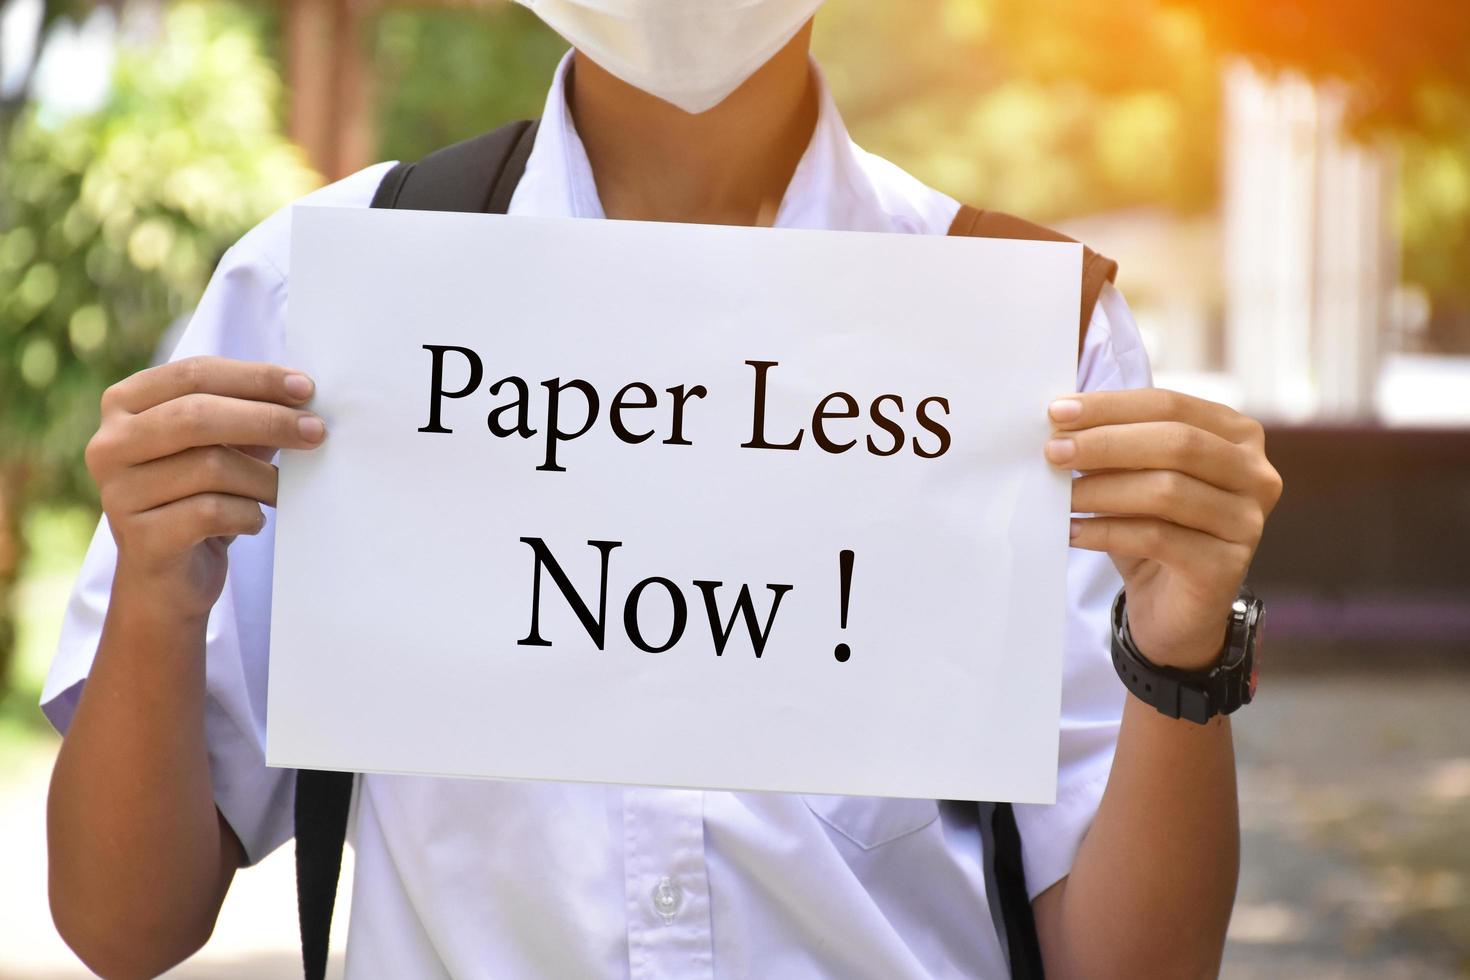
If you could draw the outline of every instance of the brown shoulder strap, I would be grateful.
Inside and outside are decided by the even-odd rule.
[[[962,205],[947,233],[952,236],[961,236],[1042,241],[1071,242],[1075,240],[1057,232],[1002,212],[990,211]],[[1078,351],[1080,355],[1090,321],[1104,285],[1115,280],[1119,268],[1116,262],[1084,246]]]

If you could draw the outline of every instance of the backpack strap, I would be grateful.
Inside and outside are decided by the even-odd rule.
[[[534,144],[538,121],[522,120],[508,124],[490,132],[436,151],[417,163],[399,163],[384,177],[372,202],[373,208],[506,214]]]
[[[1074,242],[1070,237],[1006,213],[975,208],[962,204],[951,225],[948,235],[960,236],[1039,241]],[[1087,330],[1104,285],[1115,280],[1118,270],[1116,262],[1084,246],[1078,350],[1079,358],[1084,344]]]
[[[1024,873],[1022,843],[1012,804],[1008,802],[999,802],[988,807],[981,805],[982,820],[989,808],[991,852],[989,856],[1004,932],[1005,947],[1008,956],[1012,980],[1044,980],[1045,973],[1035,921]]]
[[[330,931],[340,872],[354,778],[352,773],[298,770],[296,776],[294,819],[298,907],[304,975],[307,980],[323,980],[328,959]]]
[[[495,213],[506,213],[533,146],[538,123],[521,120],[438,151],[415,163],[399,163],[384,176],[371,203],[372,208]],[[305,980],[323,980],[328,962],[330,930],[340,873],[354,780],[352,773],[299,770],[296,775],[294,814],[298,906]]]

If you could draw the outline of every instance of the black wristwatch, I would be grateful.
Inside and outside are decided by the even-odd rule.
[[[1138,649],[1132,639],[1127,622],[1125,590],[1120,590],[1112,606],[1112,658],[1117,673],[1132,694],[1169,717],[1203,724],[1216,715],[1232,713],[1253,699],[1257,683],[1264,603],[1243,587],[1232,606],[1220,662],[1209,670],[1191,671],[1153,665]]]

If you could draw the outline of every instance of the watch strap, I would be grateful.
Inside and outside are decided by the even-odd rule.
[[[1156,665],[1148,660],[1133,642],[1126,615],[1126,591],[1120,590],[1113,603],[1111,620],[1112,634],[1111,654],[1116,672],[1130,693],[1169,717],[1203,725],[1216,715],[1232,713],[1251,700],[1251,634],[1259,601],[1244,590],[1233,612],[1222,643],[1222,661],[1207,671],[1190,671]]]

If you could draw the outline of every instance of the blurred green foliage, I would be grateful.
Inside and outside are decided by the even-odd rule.
[[[18,604],[17,645],[9,687],[0,684],[0,775],[10,772],[28,756],[29,750],[54,739],[54,734],[38,706],[45,679],[58,640],[63,614],[76,573],[96,524],[93,509],[84,506],[56,507],[43,505],[29,508],[24,521],[24,536],[30,546],[17,593]]]
[[[1434,133],[1411,130],[1398,132],[1394,140],[1400,171],[1397,207],[1403,246],[1403,261],[1406,278],[1423,286],[1434,299],[1435,315],[1431,321],[1431,341],[1441,349],[1470,352],[1470,92],[1442,93],[1445,115],[1459,119],[1458,127]]]
[[[452,9],[430,12],[412,9],[387,9],[377,16],[370,43],[378,90],[380,153],[384,159],[416,159],[433,150],[479,134],[503,122],[540,115],[553,70],[568,45],[519,4],[505,3],[481,10]]]
[[[148,365],[168,325],[192,310],[222,252],[269,211],[309,189],[317,180],[280,128],[281,85],[276,64],[261,49],[269,21],[251,7],[201,0],[170,4],[155,38],[125,42],[118,52],[111,89],[98,109],[68,118],[48,119],[40,107],[14,98],[0,111],[0,701],[8,686],[16,642],[15,582],[25,556],[24,517],[35,501],[96,507],[95,487],[84,469],[83,448],[98,424],[98,402],[105,386]],[[88,3],[46,3],[43,24],[83,14]]]
[[[1062,0],[917,0],[879,5],[856,0],[829,0],[819,13],[813,45],[856,141],[958,198],[1042,220],[1148,204],[1193,212],[1212,205],[1217,188],[1219,81],[1196,17],[1162,7],[1157,0],[1122,0],[1109,4],[1079,4]]]
[[[0,465],[28,471],[28,494],[56,501],[93,499],[94,490],[82,467],[81,448],[97,426],[98,402],[103,387],[147,365],[166,326],[193,308],[221,252],[268,212],[309,188],[315,180],[298,151],[279,133],[280,82],[275,65],[259,50],[260,21],[245,8],[230,4],[188,1],[171,6],[156,41],[121,48],[112,92],[98,110],[49,125],[33,107],[14,124],[0,181]]]

